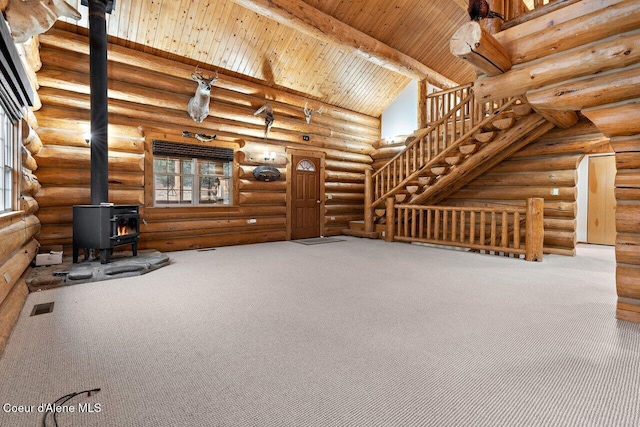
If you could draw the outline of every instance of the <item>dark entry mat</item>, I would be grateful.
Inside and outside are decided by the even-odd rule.
[[[345,241],[345,239],[342,239],[334,237],[321,237],[319,238],[313,238],[296,240],[292,240],[292,242],[307,245],[314,245],[327,243],[331,243]]]

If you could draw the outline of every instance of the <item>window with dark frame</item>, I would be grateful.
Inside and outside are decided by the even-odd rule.
[[[17,130],[11,119],[1,107],[0,109],[0,165],[2,168],[2,172],[0,175],[0,212],[12,211],[13,207],[13,180],[14,158],[15,154],[14,150],[17,145]]]
[[[154,140],[153,147],[154,206],[216,206],[233,205],[233,149],[186,144]]]

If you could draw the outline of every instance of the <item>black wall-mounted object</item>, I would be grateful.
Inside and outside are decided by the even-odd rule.
[[[9,28],[2,14],[0,14],[0,106],[9,116],[14,123],[21,119],[27,106],[32,106],[34,101],[34,93],[29,83],[27,75],[21,62],[10,32]]]
[[[281,177],[280,171],[274,166],[270,166],[262,165],[264,166],[259,166],[254,169],[253,174],[254,178],[259,181],[263,181],[267,182],[276,181]]]
[[[304,141],[309,141],[310,139],[311,138],[307,135],[303,135],[303,137],[302,137]]]

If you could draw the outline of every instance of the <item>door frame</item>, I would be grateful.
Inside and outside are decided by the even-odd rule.
[[[292,159],[292,155],[310,157],[319,159],[320,168],[318,172],[319,174],[319,181],[320,213],[319,218],[320,224],[320,236],[324,236],[325,232],[325,159],[325,153],[321,151],[293,149],[289,148],[286,150],[287,160],[287,175],[286,198],[286,240],[292,240],[292,183],[295,164],[293,166]]]

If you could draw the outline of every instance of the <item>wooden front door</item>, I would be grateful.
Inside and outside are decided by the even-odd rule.
[[[589,158],[589,166],[588,179],[589,183],[588,204],[588,213],[587,242],[595,244],[614,245],[616,236],[615,219],[615,210],[616,202],[614,190],[616,170],[615,156],[611,155],[605,156],[594,156]]]
[[[320,208],[321,204],[320,197],[320,159],[315,157],[292,155],[292,175],[291,192],[292,196],[291,201],[291,239],[298,239],[311,238],[320,236]]]

